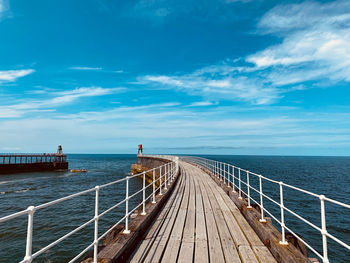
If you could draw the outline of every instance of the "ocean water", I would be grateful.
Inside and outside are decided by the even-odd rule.
[[[136,161],[136,155],[69,155],[70,168],[75,169],[83,168],[88,169],[87,173],[52,172],[9,175],[0,175],[0,217],[22,210],[31,205],[37,205],[112,181],[124,178],[130,171],[130,165]],[[350,157],[290,157],[268,156],[216,156],[205,157],[226,162],[292,185],[345,202],[350,204]],[[34,217],[33,244],[33,252],[47,245],[92,218],[94,214],[94,193],[90,193],[35,212]],[[0,224],[0,256],[1,262],[17,262],[23,259],[25,252],[27,221],[26,215]],[[93,223],[90,226],[75,234],[37,258],[34,262],[67,262],[93,241]],[[320,227],[320,201],[292,190],[285,189],[284,194],[285,206],[296,212]],[[350,211],[327,203],[326,206],[328,231],[346,243],[350,244]],[[322,239],[320,233],[285,211],[286,225],[299,234],[318,251],[322,251]],[[117,202],[125,198],[125,182],[102,189],[100,193],[100,212],[104,211]],[[99,226],[100,235],[121,218],[125,212],[125,207],[122,205],[100,219]],[[328,241],[330,262],[347,262],[350,255],[349,251],[330,241]],[[263,191],[274,199],[279,201],[279,187],[273,184],[263,182]],[[264,198],[264,206],[279,219],[280,209]],[[140,177],[130,181],[130,193],[134,193],[143,185]],[[141,200],[142,196],[138,195],[130,201],[130,210]],[[258,189],[258,181],[251,177],[251,184]],[[259,200],[257,195],[251,190],[251,194],[254,199]]]

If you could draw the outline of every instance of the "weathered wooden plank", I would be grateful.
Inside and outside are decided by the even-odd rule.
[[[192,263],[193,261],[194,243],[195,242],[182,242],[181,245],[181,247],[178,259],[176,262],[185,262]],[[169,262],[165,257],[163,261],[164,262]]]
[[[188,204],[186,220],[184,229],[183,234],[182,241],[179,254],[179,260],[180,262],[184,261],[188,261],[192,262],[193,255],[194,249],[195,225],[195,209],[196,211],[195,202],[195,198],[196,194],[194,184],[193,177],[194,177],[191,171],[189,172],[190,176],[190,185],[189,200]]]
[[[238,224],[248,239],[248,242],[253,246],[263,246],[263,243],[255,232],[243,216],[240,211],[237,207],[229,197],[229,196],[224,193],[222,196],[225,202],[228,206],[229,207],[231,212],[235,218]]]
[[[180,208],[180,206],[185,189],[185,181],[186,183],[185,177],[183,174],[184,178],[181,190],[179,195],[176,200],[175,204],[172,207],[163,224],[154,242],[145,259],[145,262],[159,262],[162,256],[164,250],[168,241],[176,216]]]
[[[220,238],[224,256],[225,256],[226,262],[235,262],[240,263],[241,261],[237,251],[236,247],[229,230],[224,217],[221,207],[220,207],[212,190],[210,182],[211,178],[209,178],[203,174],[202,176],[204,179],[203,181],[214,213],[214,217],[217,225]]]
[[[257,259],[250,246],[241,246],[237,249],[239,249],[240,257],[241,255],[242,261],[244,263],[259,263]]]
[[[208,242],[209,248],[209,257],[211,262],[225,262],[224,256],[223,256],[221,244],[215,219],[214,218],[213,210],[212,209],[209,200],[208,195],[203,183],[203,179],[199,176],[198,175],[199,181],[198,179],[203,199],[204,208],[205,216],[207,227]]]
[[[184,195],[181,204],[178,214],[177,214],[173,229],[172,230],[162,258],[162,262],[176,262],[180,247],[186,218],[189,198],[190,182],[190,176],[188,172],[186,170],[185,179],[186,182]]]
[[[131,257],[130,262],[139,262],[143,259],[142,258],[146,256],[148,252],[159,232],[168,214],[172,207],[174,207],[176,199],[177,199],[179,194],[182,194],[183,188],[183,181],[185,180],[181,176],[180,180],[171,196],[161,212],[153,224],[150,228],[143,240],[139,245],[132,256]]]
[[[194,262],[202,263],[209,262],[208,245],[207,232],[204,211],[203,204],[202,195],[198,181],[198,176],[194,176],[194,182],[196,194],[196,222],[195,249]]]
[[[310,260],[299,250],[291,244],[285,245],[280,245],[279,242],[281,239],[281,234],[270,222],[264,223],[258,222],[261,216],[259,211],[255,209],[247,209],[247,204],[246,200],[240,200],[237,193],[232,193],[232,189],[229,188],[221,182],[214,177],[212,177],[215,182],[221,187],[223,188],[225,192],[229,194],[230,199],[234,202],[236,206],[249,224],[264,244],[268,244],[268,248],[275,259],[279,262],[284,263],[291,262],[306,263],[310,263]]]
[[[270,252],[266,246],[253,246],[253,250],[258,258],[260,262],[265,263],[277,263],[277,262]]]
[[[258,236],[243,216],[240,211],[234,203],[226,193],[212,180],[212,186],[215,187],[223,200],[224,200],[227,206],[230,210],[239,226],[244,234],[247,238],[249,243],[253,246],[263,246],[262,242]],[[244,245],[248,245],[246,244],[241,244]]]
[[[236,206],[233,202],[221,188],[212,180],[208,182],[211,186],[211,189],[215,189],[215,192],[217,192],[216,197],[218,201],[221,205],[221,208],[224,214],[225,218],[235,242],[239,246],[247,246],[252,245],[253,251],[261,262],[276,262],[276,261],[270,252],[263,244],[255,232],[244,218]],[[262,253],[258,253],[259,248]],[[228,209],[231,213],[228,213]],[[258,249],[254,249],[255,246]]]
[[[236,221],[228,207],[221,197],[220,193],[216,193],[216,198],[219,204],[225,218],[225,219],[230,231],[236,245],[238,246],[242,245],[247,246],[249,246],[248,240],[239,226]]]

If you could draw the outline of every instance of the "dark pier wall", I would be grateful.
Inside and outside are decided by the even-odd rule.
[[[68,168],[68,162],[56,162],[58,163],[52,162],[44,162],[40,163],[21,163],[13,164],[15,163],[9,164],[0,164],[0,174],[20,173],[25,172],[31,172],[48,171],[63,170],[67,170]]]

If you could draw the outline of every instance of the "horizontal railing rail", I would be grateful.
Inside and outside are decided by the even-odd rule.
[[[272,219],[280,225],[281,229],[281,236],[280,245],[286,245],[289,243],[286,239],[286,230],[290,232],[293,236],[301,242],[325,263],[329,263],[328,252],[327,238],[331,239],[348,250],[350,250],[350,245],[331,234],[327,230],[325,204],[326,201],[347,209],[350,209],[350,205],[327,197],[324,195],[320,195],[285,183],[281,181],[277,181],[261,175],[227,163],[199,157],[184,157],[180,157],[180,159],[196,164],[206,169],[215,176],[229,186],[232,187],[232,192],[238,192],[238,198],[243,199],[242,194],[246,195],[247,207],[252,209],[251,202],[253,202],[259,206],[261,215],[260,222],[266,222],[265,213],[269,215]],[[285,189],[291,189],[318,199],[320,203],[321,227],[317,226],[294,211],[285,206],[285,198],[283,194]],[[285,211],[289,213],[306,224],[319,232],[322,237],[322,252],[318,251],[294,232],[291,228],[286,225],[285,221]],[[279,200],[275,200],[265,192],[263,190],[263,183],[265,180],[278,186],[279,190]],[[264,206],[264,198],[270,201],[275,205],[279,207],[280,211],[279,217],[275,215]],[[259,189],[254,188],[250,182],[253,176],[258,179]],[[251,191],[257,192],[259,200],[254,199],[251,195]]]
[[[89,250],[93,248],[93,262],[97,263],[98,247],[99,242],[118,225],[124,221],[125,225],[124,234],[129,234],[129,216],[142,206],[142,210],[141,215],[146,215],[146,202],[152,198],[152,203],[156,203],[156,194],[162,195],[162,190],[167,190],[167,186],[171,184],[174,180],[179,171],[178,158],[174,157],[163,157],[169,161],[169,162],[155,168],[114,181],[102,185],[98,185],[92,188],[76,193],[45,203],[35,206],[30,206],[26,209],[0,218],[0,223],[1,223],[23,216],[27,215],[28,219],[27,230],[26,248],[24,258],[20,263],[29,263],[48,250],[94,222],[94,241],[72,259],[68,262],[74,262],[87,252]],[[92,192],[95,192],[94,217],[89,220],[78,227],[62,236],[53,242],[33,253],[32,249],[33,233],[34,215],[36,211],[43,209]],[[125,198],[102,212],[99,211],[99,191],[103,188],[121,183],[121,182],[125,182]],[[125,204],[125,215],[109,229],[101,235],[99,237],[99,219],[106,214],[123,204]],[[130,195],[129,192],[129,180],[141,176],[143,183],[141,189]],[[129,200],[142,193],[142,201],[136,205],[133,209],[129,209]],[[151,173],[153,177],[151,182],[146,184],[146,173]],[[152,187],[152,192],[146,197],[146,190]],[[157,171],[159,175],[157,179],[156,177]]]

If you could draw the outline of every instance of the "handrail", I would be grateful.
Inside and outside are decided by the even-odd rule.
[[[236,192],[238,190],[239,199],[243,199],[241,193],[245,194],[248,204],[247,208],[251,208],[251,201],[257,204],[260,208],[261,217],[260,222],[266,222],[264,214],[266,213],[272,217],[281,227],[281,245],[287,245],[288,243],[285,236],[285,230],[287,230],[296,238],[308,247],[317,256],[325,263],[329,263],[328,254],[327,237],[349,250],[350,250],[350,245],[339,239],[333,235],[327,232],[326,221],[325,201],[335,204],[342,207],[350,209],[350,205],[306,190],[285,183],[281,181],[277,181],[261,175],[230,164],[200,157],[184,156],[179,159],[193,163],[205,168],[212,174],[225,183],[230,187],[232,187],[232,192]],[[288,208],[284,204],[283,192],[285,188],[288,188],[308,195],[320,199],[321,227],[317,226],[297,213]],[[308,243],[302,239],[285,224],[285,219],[284,212],[286,211],[304,223],[320,232],[322,236],[322,252],[319,252]],[[263,180],[268,181],[279,186],[279,192],[280,200],[276,201],[265,193],[262,191]],[[263,203],[263,198],[267,199],[280,208],[280,220],[272,212],[267,210]],[[251,175],[258,178],[259,182],[259,190],[251,186],[249,179]],[[250,188],[260,195],[260,202],[251,197],[250,192]],[[246,178],[242,180],[242,172]],[[234,182],[238,180],[238,185]],[[242,184],[243,184],[246,190],[243,189]]]
[[[49,249],[53,247],[94,222],[94,241],[90,244],[69,262],[74,262],[90,249],[93,247],[93,262],[97,263],[98,245],[102,238],[103,238],[118,225],[125,220],[125,228],[123,232],[125,234],[129,234],[130,232],[128,225],[129,218],[132,213],[142,205],[142,211],[141,215],[146,215],[145,206],[146,202],[153,196],[152,204],[156,202],[155,196],[159,189],[159,195],[162,195],[162,188],[167,189],[167,185],[173,182],[179,170],[178,158],[166,156],[161,158],[171,161],[152,169],[114,181],[102,185],[98,185],[92,188],[76,193],[36,206],[30,206],[26,209],[0,218],[0,223],[25,215],[28,215],[27,235],[25,257],[20,263],[29,263]],[[33,253],[32,248],[34,214],[37,210],[52,206],[91,192],[95,192],[95,213],[94,217],[44,247]],[[99,205],[99,191],[103,188],[126,181],[125,198],[104,211],[100,212],[98,211]],[[99,219],[106,214],[125,203],[125,215],[111,228],[99,236],[98,234]],[[130,195],[129,194],[129,180],[142,175],[143,185],[141,189]],[[136,205],[133,209],[129,210],[128,201],[136,196],[142,192],[142,201]],[[153,173],[153,181],[146,185],[146,173]],[[146,189],[153,186],[152,193],[146,197]],[[159,171],[159,178],[154,177],[158,169]],[[160,185],[156,187],[155,186],[158,180]]]

